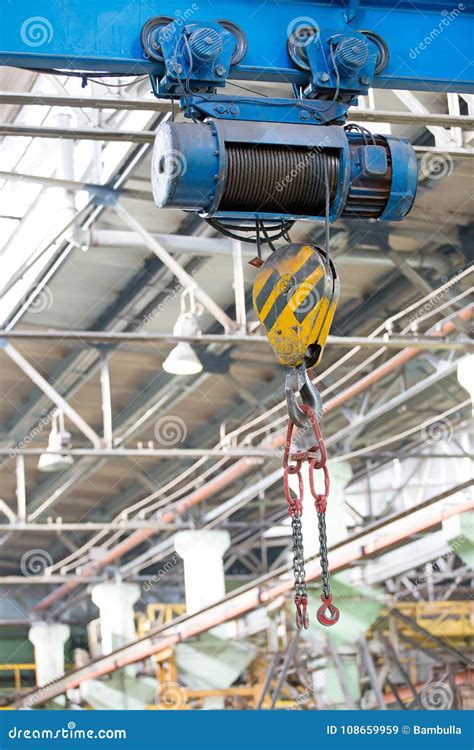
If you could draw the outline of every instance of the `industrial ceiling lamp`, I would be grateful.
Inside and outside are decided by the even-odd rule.
[[[56,412],[53,417],[53,422],[48,441],[48,447],[46,451],[40,455],[38,466],[38,470],[44,472],[56,472],[64,470],[73,464],[73,458],[69,455],[64,455],[60,452],[70,444],[71,434],[65,429],[64,422],[64,414],[61,412]]]
[[[457,368],[457,378],[459,383],[469,392],[473,406],[473,414],[474,412],[474,354],[471,354],[459,360]]]
[[[179,342],[171,351],[163,363],[163,369],[170,374],[183,375],[190,375],[197,374],[202,371],[203,366],[189,342]],[[173,330],[174,335],[193,338],[197,338],[201,332],[197,317],[199,313],[197,312],[193,293],[191,287],[183,293],[181,300],[181,313],[178,318]],[[189,306],[186,305],[186,296],[189,296]]]

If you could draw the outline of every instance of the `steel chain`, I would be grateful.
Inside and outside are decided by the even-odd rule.
[[[285,495],[291,520],[293,549],[293,569],[295,585],[296,622],[298,628],[310,626],[307,611],[307,593],[301,520],[304,489],[301,468],[303,461],[308,463],[310,489],[315,502],[317,512],[322,586],[322,603],[317,612],[317,620],[324,625],[334,625],[339,618],[339,611],[332,603],[329,572],[326,525],[326,509],[330,486],[326,450],[319,426],[313,410],[306,403],[300,407],[306,414],[313,430],[316,442],[308,451],[290,454],[294,423],[289,419],[283,459]],[[324,493],[316,492],[314,469],[322,469],[324,476]],[[292,473],[298,476],[298,494],[295,498],[289,486],[289,477]]]

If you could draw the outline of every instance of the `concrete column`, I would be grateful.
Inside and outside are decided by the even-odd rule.
[[[36,671],[36,682],[38,686],[44,686],[60,676],[64,674],[65,668],[64,645],[70,634],[70,629],[68,625],[59,623],[53,623],[39,622],[32,625],[27,636],[33,644],[34,648]]]
[[[100,622],[102,649],[102,654],[107,654],[124,644],[134,640],[136,634],[135,627],[133,606],[140,596],[140,587],[136,584],[108,582],[95,585],[92,589],[92,600],[100,610]]]
[[[185,592],[187,613],[192,614],[214,603],[225,596],[225,578],[223,562],[223,555],[230,545],[230,534],[226,531],[216,530],[180,531],[175,537],[175,550],[184,562]]]
[[[184,569],[186,608],[187,614],[192,614],[206,607],[211,605],[225,596],[225,575],[223,561],[224,552],[230,547],[230,536],[227,531],[219,530],[180,531],[175,537],[175,549],[177,553],[184,561]],[[212,629],[212,634],[224,639],[232,638],[235,633],[235,623],[227,623]],[[205,698],[204,708],[208,710],[215,709],[222,709],[224,705],[223,697]]]

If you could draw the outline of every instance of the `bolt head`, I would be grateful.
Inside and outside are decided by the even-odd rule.
[[[301,110],[299,114],[299,118],[303,120],[308,120],[310,116],[309,112],[306,110]]]
[[[322,72],[319,77],[321,82],[325,83],[329,81],[330,79],[330,77],[328,73],[326,72]]]
[[[362,85],[367,86],[370,84],[370,80],[369,76],[365,75],[364,75],[360,77],[360,82]]]
[[[216,75],[221,76],[225,75],[226,71],[225,67],[221,65],[217,65],[219,66],[216,66],[215,71]]]

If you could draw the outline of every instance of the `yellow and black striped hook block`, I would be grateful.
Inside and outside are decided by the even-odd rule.
[[[284,366],[297,367],[303,363],[308,367],[313,367],[320,361],[333,319],[339,295],[339,280],[332,262],[327,260],[324,252],[315,246],[299,244],[291,244],[277,250],[270,255],[262,266],[254,282],[253,291],[253,302],[256,313],[266,333],[279,363]]]

